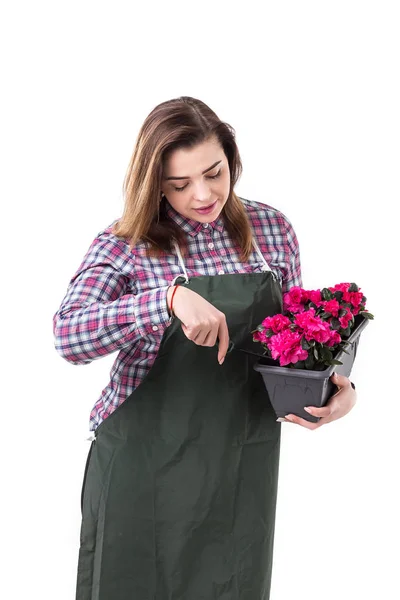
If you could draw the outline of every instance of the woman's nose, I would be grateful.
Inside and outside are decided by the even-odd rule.
[[[211,195],[211,191],[208,183],[203,181],[196,183],[194,185],[193,193],[194,199],[200,202],[204,202],[209,201]]]

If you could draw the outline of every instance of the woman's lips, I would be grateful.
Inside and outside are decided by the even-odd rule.
[[[216,204],[217,201],[216,201],[212,204],[207,206],[207,207],[199,209],[193,209],[197,212],[201,214],[207,214],[211,212],[214,208]]]

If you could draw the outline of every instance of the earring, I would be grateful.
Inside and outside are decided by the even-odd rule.
[[[161,191],[160,203],[163,199],[164,198],[165,198],[164,192],[163,194]]]

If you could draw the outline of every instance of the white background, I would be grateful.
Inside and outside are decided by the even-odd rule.
[[[0,36],[2,63],[1,125],[2,245],[2,358],[2,545],[6,555],[0,586],[0,596],[9,599],[73,600],[79,540],[81,480],[89,445],[87,437],[89,412],[106,384],[115,354],[78,368],[61,359],[53,347],[52,318],[66,291],[67,285],[96,234],[122,213],[122,183],[139,127],[156,104],[183,94],[200,98],[235,129],[245,171],[236,189],[239,195],[271,204],[289,217],[299,238],[305,288],[323,287],[343,280],[359,283],[376,318],[363,333],[351,379],[357,384],[358,402],[351,414],[314,432],[292,424],[282,424],[282,448],[271,600],[398,599],[399,530],[398,357],[398,223],[400,146],[399,35],[398,3],[385,1],[219,2],[58,2],[14,2],[2,11]]]

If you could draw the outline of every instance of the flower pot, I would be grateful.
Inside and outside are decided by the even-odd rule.
[[[355,318],[355,328],[347,340],[349,345],[345,348],[348,354],[341,350],[333,357],[344,364],[330,366],[322,371],[317,371],[284,367],[280,366],[279,362],[267,357],[261,358],[253,368],[261,373],[272,405],[277,417],[284,417],[288,414],[293,414],[311,422],[318,422],[319,418],[311,415],[304,410],[305,406],[323,407],[337,390],[337,388],[330,379],[331,375],[336,372],[347,377],[350,375],[355,358],[361,333],[368,324],[368,319],[359,314]]]

